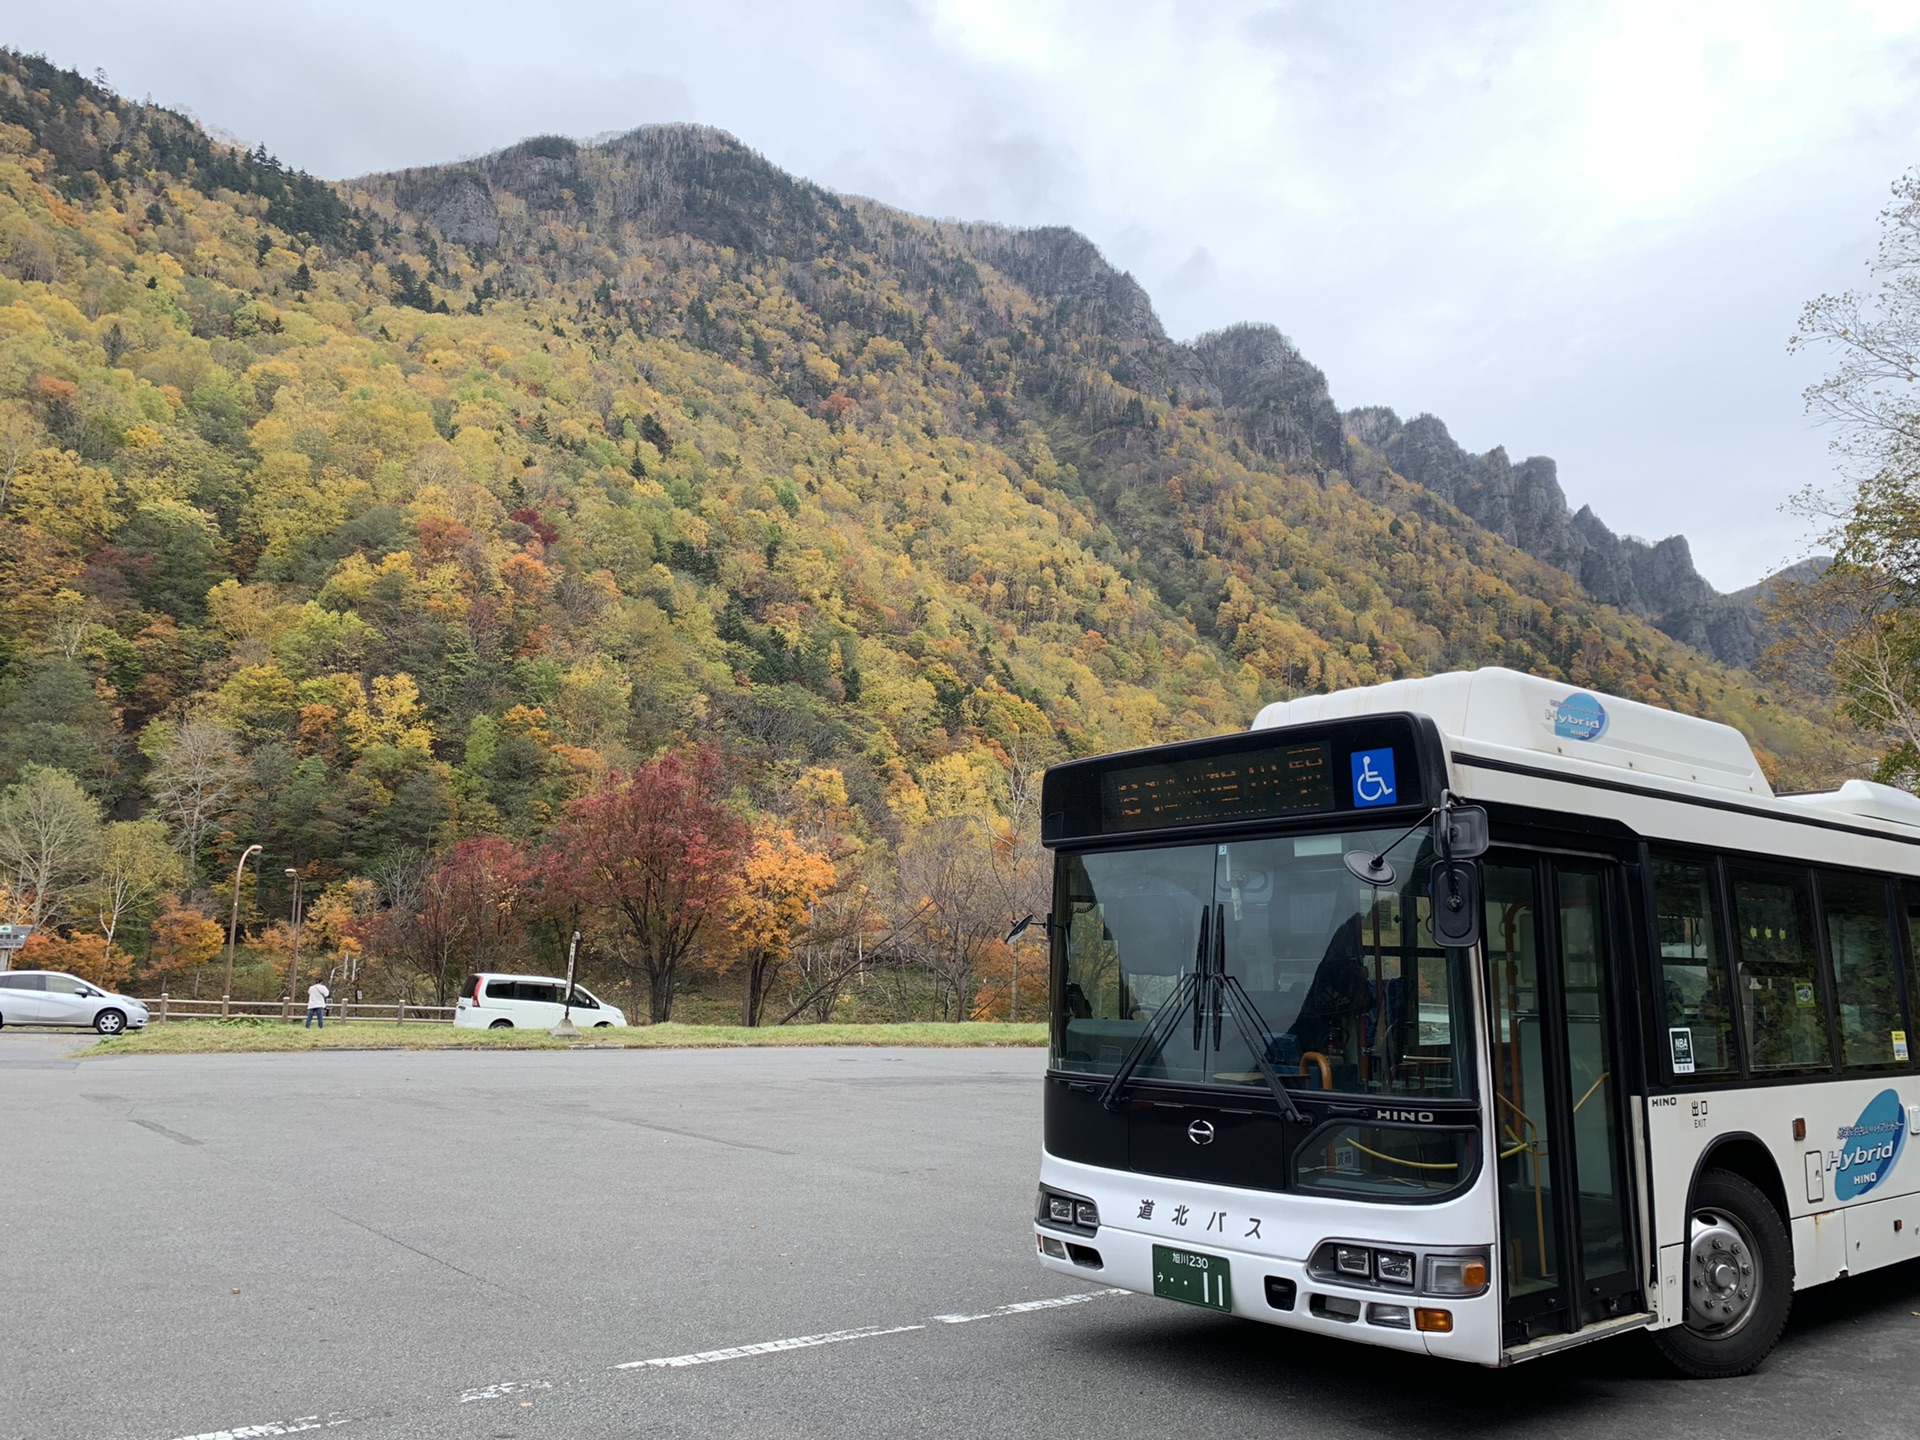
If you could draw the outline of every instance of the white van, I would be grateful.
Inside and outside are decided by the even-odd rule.
[[[514,1028],[547,1029],[559,1023],[563,1014],[564,978],[485,973],[469,974],[457,1004],[454,1025],[471,1028]],[[628,1023],[621,1009],[603,1002],[576,983],[571,1002],[572,1022],[579,1028],[625,1027]]]

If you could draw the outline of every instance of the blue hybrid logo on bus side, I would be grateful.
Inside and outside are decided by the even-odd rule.
[[[1897,1091],[1887,1088],[1869,1102],[1854,1125],[1839,1127],[1837,1134],[1842,1148],[1829,1154],[1829,1167],[1834,1173],[1833,1194],[1836,1201],[1848,1201],[1867,1194],[1885,1182],[1897,1162],[1904,1143],[1907,1117]]]
[[[1356,807],[1363,808],[1394,804],[1397,800],[1394,753],[1391,747],[1356,752],[1351,756],[1353,801]]]
[[[1548,722],[1556,737],[1587,742],[1597,740],[1607,732],[1610,718],[1601,702],[1591,694],[1580,692],[1549,706]]]

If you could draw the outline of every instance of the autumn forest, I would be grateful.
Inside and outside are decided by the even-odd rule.
[[[586,978],[640,1016],[782,1021],[1036,1016],[1046,993],[1038,936],[1006,945],[1010,921],[1048,906],[1035,810],[1040,771],[1059,758],[1243,727],[1268,699],[1472,665],[1502,664],[1740,724],[1781,784],[1819,784],[1858,758],[1820,713],[1608,606],[1400,475],[1343,423],[1319,374],[1273,330],[1245,326],[1182,345],[1165,336],[1144,293],[1075,233],[929,221],[797,181],[719,131],[655,126],[590,146],[543,137],[473,162],[329,183],[34,58],[0,51],[0,863],[6,916],[39,927],[23,958],[143,993],[218,994],[235,867],[246,850],[237,995],[277,998],[290,978],[294,880],[302,891],[300,975],[347,977],[368,997],[446,1004],[469,969],[556,968],[578,928]]]

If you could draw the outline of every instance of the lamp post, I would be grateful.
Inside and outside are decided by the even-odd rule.
[[[294,991],[297,980],[301,922],[301,875],[297,868],[287,867],[284,872],[293,881],[293,892],[291,918],[291,950],[283,1015],[283,1019],[290,1021],[293,1007]]]
[[[260,844],[253,844],[244,851],[236,867],[234,882],[232,911],[221,1013],[223,1018],[229,1016],[232,979],[237,941],[237,931],[241,876],[248,859],[264,850]]]

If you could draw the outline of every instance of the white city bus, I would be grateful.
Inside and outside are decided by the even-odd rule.
[[[1050,1269],[1255,1320],[1494,1366],[1642,1327],[1684,1372],[1733,1376],[1757,1366],[1783,1330],[1793,1290],[1920,1255],[1920,1161],[1901,1162],[1920,1107],[1910,1036],[1920,912],[1920,799],[1857,780],[1825,794],[1774,796],[1744,737],[1730,727],[1491,668],[1273,704],[1247,733],[1071,762],[1045,776],[1042,838],[1055,852],[1051,1035],[1036,1246]]]

